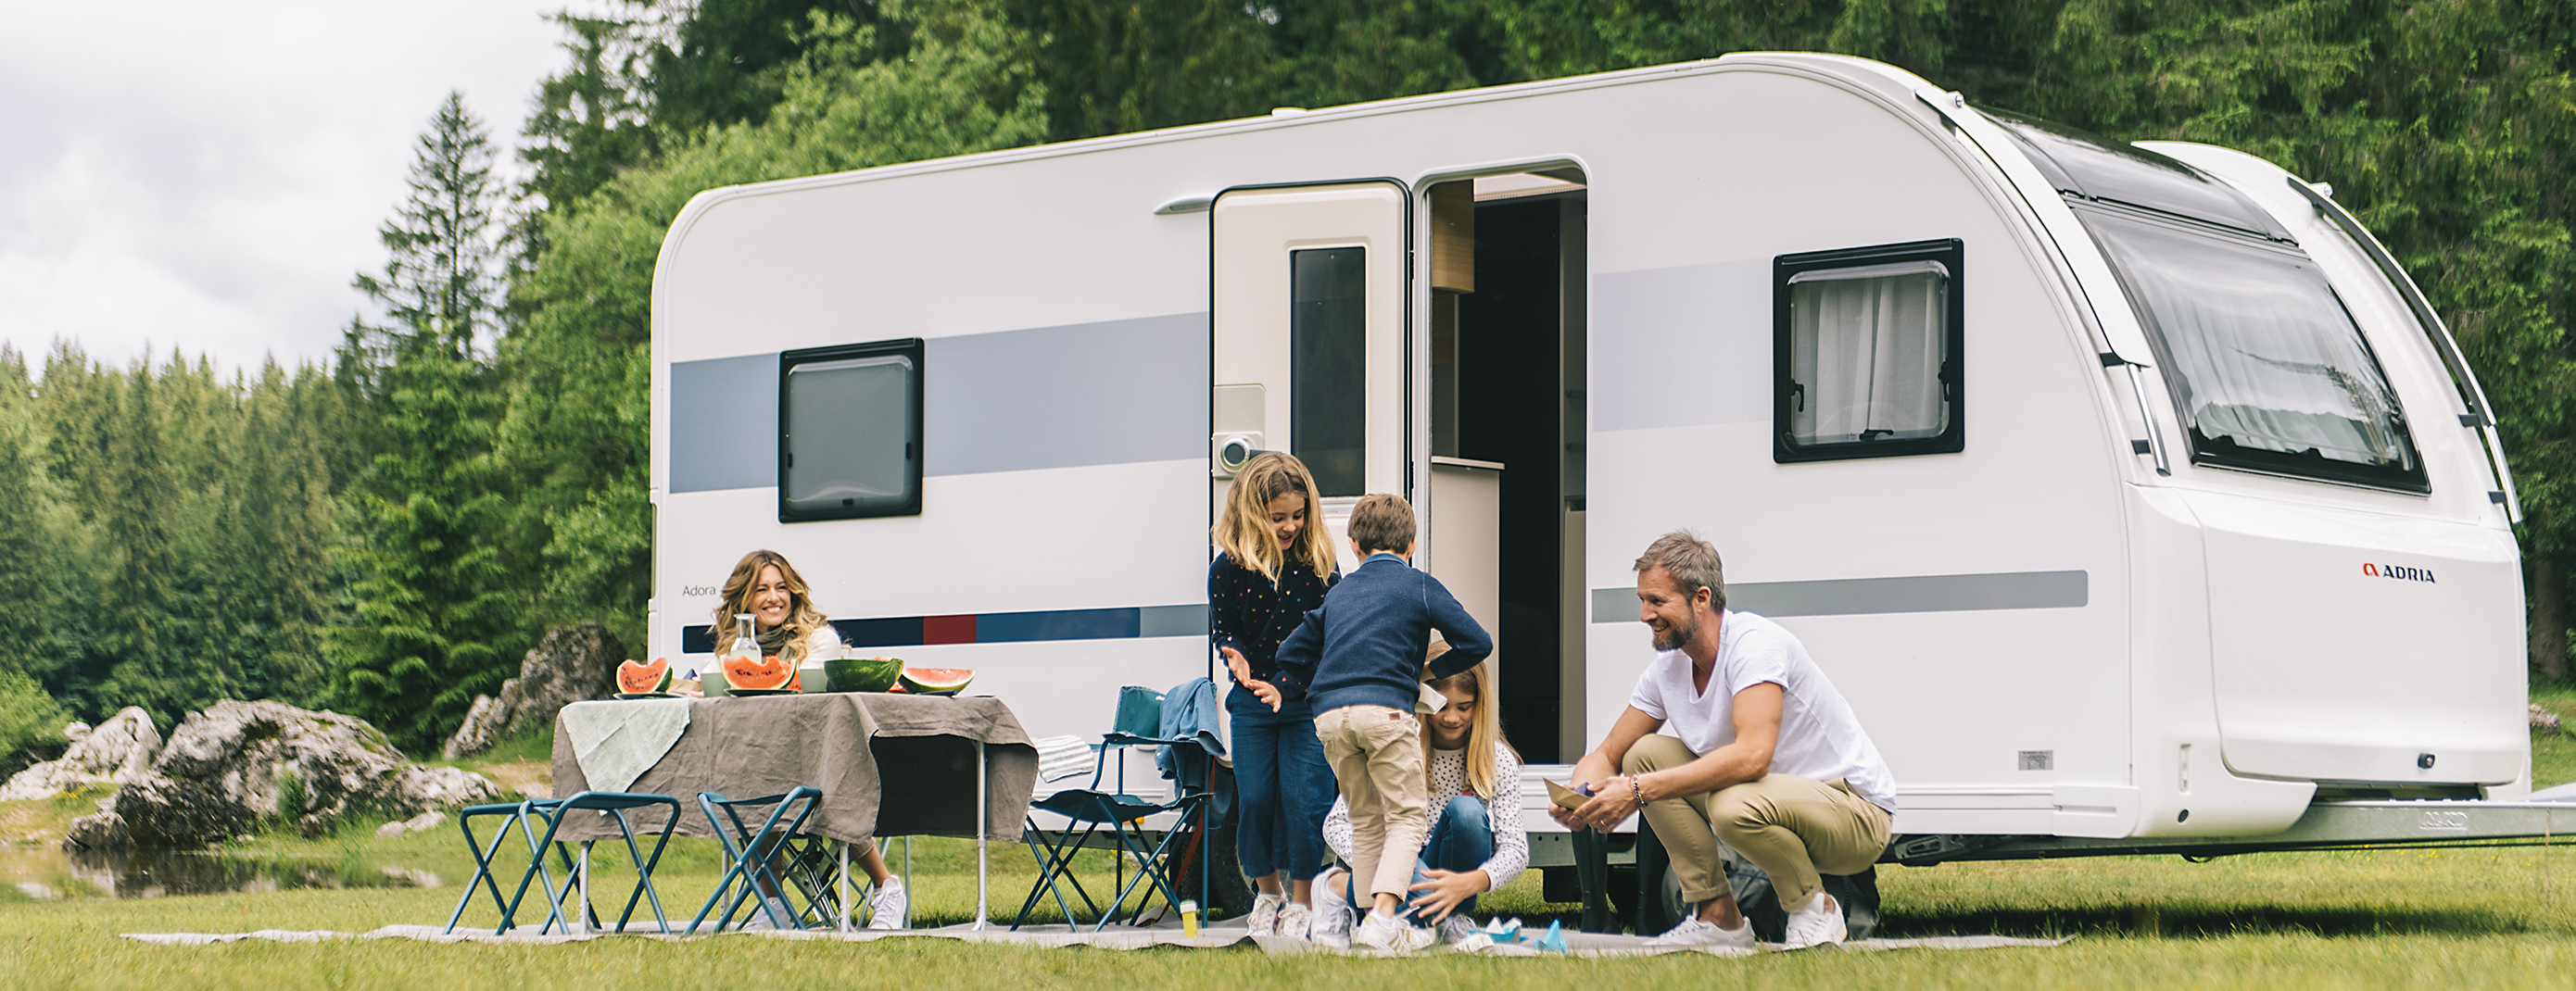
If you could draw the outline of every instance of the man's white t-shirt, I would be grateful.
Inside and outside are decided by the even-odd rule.
[[[1726,610],[1722,617],[1718,655],[1705,693],[1694,692],[1691,657],[1679,649],[1660,653],[1638,680],[1629,705],[1664,722],[1664,730],[1680,739],[1693,754],[1706,755],[1735,740],[1731,709],[1736,693],[1767,681],[1784,688],[1782,723],[1770,771],[1825,782],[1843,779],[1857,795],[1893,813],[1896,809],[1896,789],[1884,760],[1839,693],[1794,636],[1774,622],[1754,614]]]

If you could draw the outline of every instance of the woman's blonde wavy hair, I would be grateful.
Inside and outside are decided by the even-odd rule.
[[[1429,681],[1429,685],[1436,691],[1455,689],[1471,697],[1477,704],[1470,717],[1463,758],[1466,782],[1479,798],[1490,800],[1496,795],[1498,773],[1496,747],[1510,747],[1499,730],[1498,693],[1489,689],[1494,684],[1495,664],[1489,659],[1454,675]],[[1431,722],[1425,717],[1421,734],[1426,767],[1434,750]],[[1425,663],[1449,650],[1445,642],[1434,638]]]
[[[1240,566],[1260,573],[1276,585],[1284,564],[1305,568],[1321,579],[1337,570],[1337,557],[1329,531],[1322,520],[1321,498],[1308,470],[1293,456],[1279,452],[1263,452],[1254,456],[1236,475],[1229,488],[1225,508],[1212,534],[1213,542]],[[1300,495],[1306,502],[1307,520],[1292,547],[1281,548],[1270,523],[1268,505],[1284,495]]]
[[[720,645],[730,643],[739,614],[755,612],[751,604],[754,587],[762,570],[770,565],[778,568],[791,597],[787,618],[783,626],[789,630],[788,646],[782,650],[782,655],[793,653],[799,656],[784,658],[791,661],[800,659],[807,639],[814,631],[828,622],[828,618],[813,606],[808,584],[781,553],[764,549],[751,552],[740,560],[723,586],[721,601],[714,614],[716,642]]]

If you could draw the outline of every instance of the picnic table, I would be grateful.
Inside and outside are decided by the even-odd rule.
[[[692,812],[699,791],[745,798],[781,793],[802,784],[824,793],[804,828],[804,833],[841,840],[844,878],[848,845],[883,836],[931,835],[975,838],[978,862],[976,929],[988,921],[987,843],[1018,841],[1037,777],[1037,753],[1012,711],[996,698],[835,692],[772,696],[574,702],[559,713],[552,761],[554,793],[566,796],[587,790],[666,794],[682,799],[676,834],[711,837],[710,824]],[[570,842],[615,838],[617,825],[605,817],[579,817],[563,824],[559,837]],[[671,815],[657,810],[634,815],[634,829],[644,834],[672,830]]]

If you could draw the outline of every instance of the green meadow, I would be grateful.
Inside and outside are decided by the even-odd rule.
[[[45,845],[23,843],[0,854],[12,884],[0,888],[0,986],[59,988],[250,988],[565,986],[608,989],[716,986],[1110,988],[1314,987],[1365,980],[1504,988],[2221,987],[2576,986],[2576,849],[2524,847],[2245,855],[2196,864],[2168,856],[1882,868],[1883,936],[1991,935],[2072,938],[2059,948],[1766,954],[1752,959],[1271,958],[1254,949],[1120,951],[973,945],[931,937],[848,943],[732,936],[675,942],[617,937],[557,946],[442,945],[397,939],[163,947],[119,938],[133,932],[237,932],[259,929],[365,931],[389,924],[443,923],[473,866],[454,827],[384,840],[363,820],[324,838],[260,835],[201,856],[246,890],[147,897],[130,874],[115,898]],[[959,924],[974,914],[974,846],[963,840],[921,839],[912,859],[916,925]],[[666,909],[684,923],[715,883],[721,861],[712,841],[675,840],[657,876]],[[993,914],[1008,922],[1035,869],[1024,846],[991,848]],[[50,802],[0,805],[0,821],[13,837],[38,835],[90,807],[92,798],[69,796]],[[1482,913],[1572,921],[1577,906],[1544,902],[1535,872],[1486,900]],[[2540,781],[2576,779],[2576,738],[2534,739]],[[601,847],[593,894],[604,905],[620,904],[632,876],[622,854]],[[517,781],[542,772],[543,741],[527,741],[478,766]],[[1085,881],[1108,878],[1108,858],[1086,853]],[[2576,709],[2576,692],[2534,696],[2559,710]],[[467,925],[496,922],[488,901],[468,909]]]

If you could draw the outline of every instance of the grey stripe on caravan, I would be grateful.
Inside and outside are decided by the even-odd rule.
[[[1208,340],[1205,312],[927,339],[924,358],[924,474],[950,475],[1185,459],[1206,455]],[[779,356],[773,352],[672,364],[670,486],[673,493],[775,486]]]
[[[1597,274],[1593,281],[1592,424],[1596,432],[1770,420],[1772,413],[1773,308],[1770,258],[1758,258],[1669,268]]]
[[[1876,614],[2083,607],[2089,602],[2089,572],[2076,570],[1757,583],[1728,583],[1728,607],[1769,617]],[[1635,622],[1638,610],[1634,587],[1593,590],[1593,623]]]

